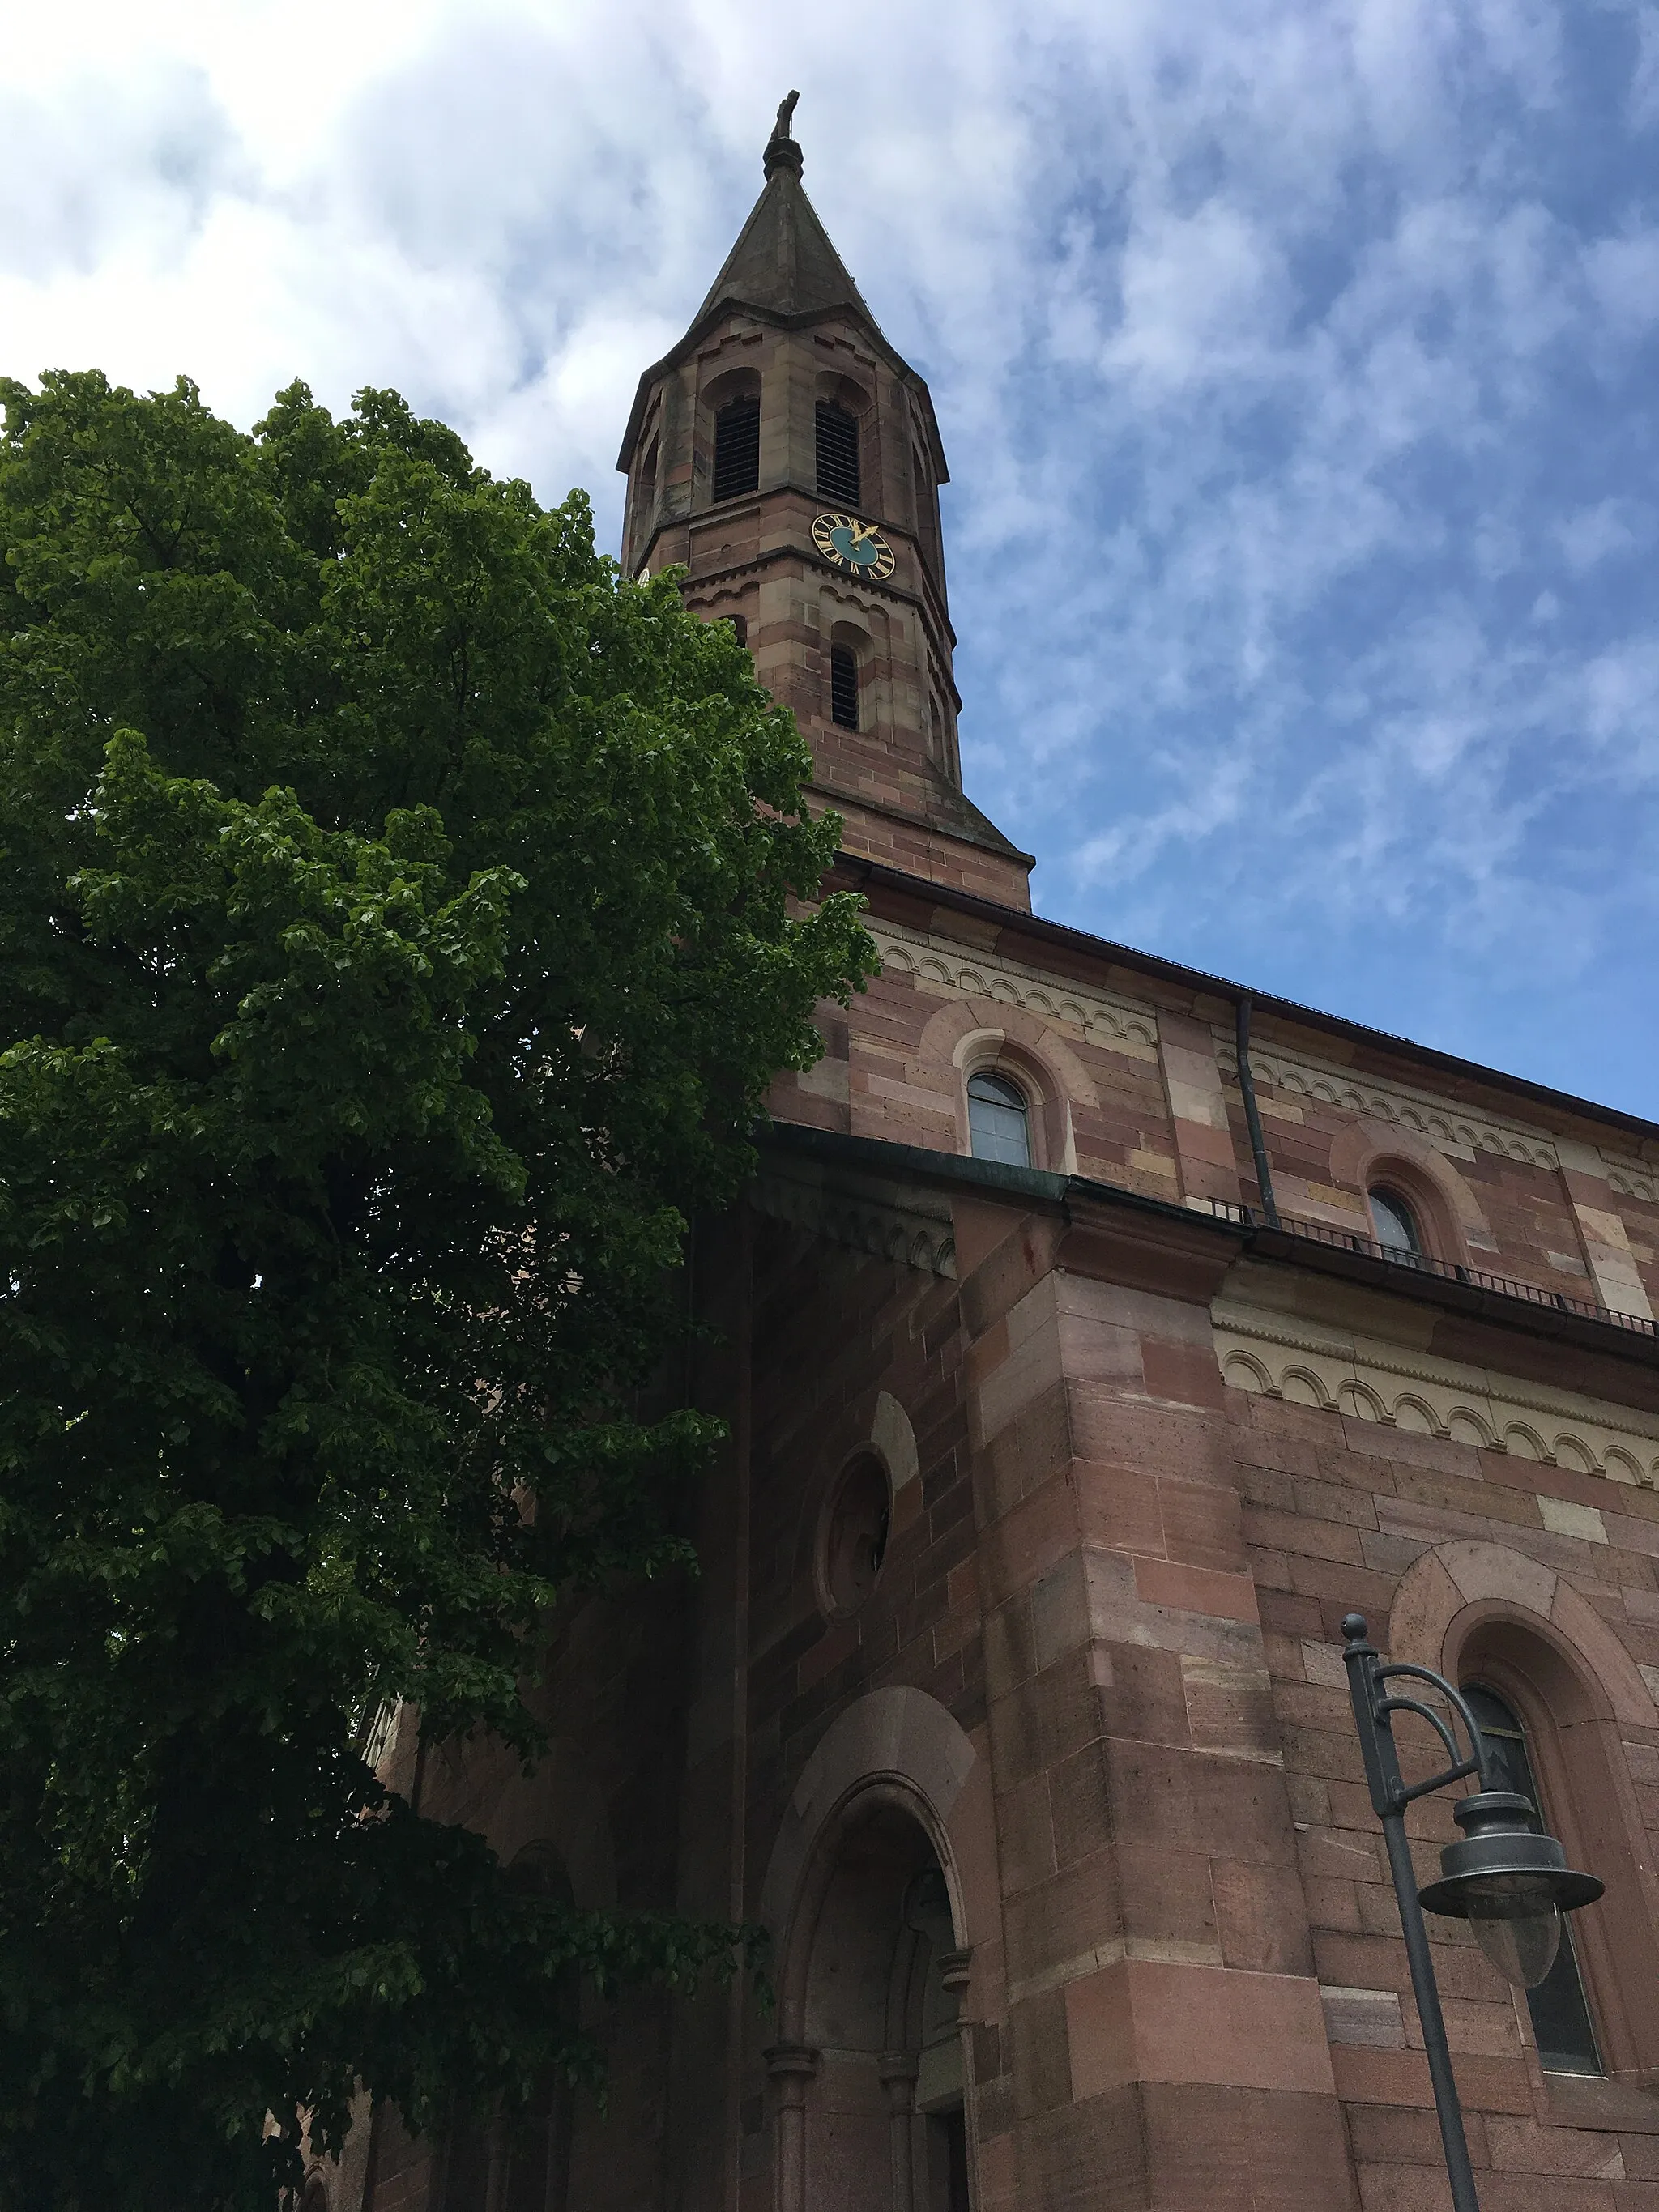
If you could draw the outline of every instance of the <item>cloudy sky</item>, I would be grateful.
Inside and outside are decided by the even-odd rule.
[[[806,185],[888,335],[930,380],[955,473],[945,509],[969,791],[1040,860],[1035,902],[1048,915],[1657,1117],[1659,542],[1659,5],[1607,0],[894,0],[873,13],[812,0],[69,0],[11,15],[0,55],[0,371],[95,364],[140,387],[191,374],[212,404],[245,423],[295,374],[337,408],[363,383],[393,384],[550,501],[584,483],[613,547],[620,514],[614,457],[635,376],[684,328],[760,186],[758,153],[781,92],[799,86]]]

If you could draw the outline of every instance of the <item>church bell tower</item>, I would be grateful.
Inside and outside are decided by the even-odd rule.
[[[802,187],[803,154],[790,129],[796,94],[790,94],[764,151],[764,190],[684,338],[641,379],[617,465],[629,477],[622,562],[630,574],[683,565],[687,605],[706,619],[729,619],[753,655],[758,678],[794,714],[815,757],[812,801],[843,817],[843,848],[898,870],[1028,910],[1030,863],[963,793],[939,492],[949,476],[927,386],[884,339]]]

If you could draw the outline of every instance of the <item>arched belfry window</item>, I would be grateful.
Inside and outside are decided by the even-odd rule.
[[[849,646],[836,644],[830,647],[831,719],[837,726],[854,732],[860,728],[859,700],[859,667],[855,653]]]
[[[732,399],[716,411],[712,497],[716,502],[756,492],[759,480],[760,402],[758,395],[746,395]]]
[[[1603,2069],[1574,1947],[1570,1919],[1565,1917],[1555,1962],[1543,1982],[1526,1993],[1540,2063],[1546,2070],[1579,2075],[1600,2075]],[[1465,1684],[1462,1691],[1485,1736],[1496,1769],[1495,1788],[1525,1796],[1534,1808],[1534,1826],[1541,1832],[1547,1826],[1521,1720],[1506,1701],[1482,1685]]]
[[[818,497],[855,508],[861,503],[861,486],[859,423],[855,416],[835,402],[819,401],[816,410],[816,489]]]
[[[1025,1168],[1032,1164],[1028,1103],[1020,1088],[1004,1076],[987,1071],[975,1074],[967,1085],[970,1145],[973,1157]]]
[[[1420,1257],[1425,1249],[1413,1209],[1398,1193],[1385,1187],[1373,1187],[1367,1194],[1377,1241],[1389,1257],[1412,1259]]]

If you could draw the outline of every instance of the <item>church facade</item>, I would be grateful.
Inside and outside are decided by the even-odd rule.
[[[763,1923],[774,1943],[769,2009],[745,1986],[628,1999],[602,2021],[613,2069],[606,2114],[559,2101],[513,2142],[421,2143],[384,2112],[317,2191],[341,2212],[1415,2212],[1448,2201],[1420,2030],[1346,1690],[1339,1621],[1361,1610],[1381,1648],[1463,1683],[1534,1777],[1548,1826],[1607,1886],[1530,1999],[1509,1989],[1458,1923],[1436,1923],[1434,1952],[1486,2212],[1651,2212],[1659,2197],[1659,1127],[1044,921],[1030,910],[1030,862],[963,793],[939,490],[946,465],[927,386],[885,340],[811,210],[787,122],[768,148],[763,194],[685,337],[641,378],[623,447],[629,572],[683,563],[690,605],[733,624],[814,750],[813,800],[844,820],[836,884],[863,892],[884,966],[849,1012],[825,1010],[823,1060],[777,1085],[759,1176],[738,1214],[699,1228],[694,1281],[710,1333],[696,1393],[731,1420],[731,1449],[701,1497],[699,1580],[578,1607],[549,1656],[555,1752],[533,1780],[478,1746],[428,1754],[422,1806],[482,1826],[504,1859],[550,1864],[580,1905],[673,1908]],[[1452,1836],[1448,1792],[1413,1809],[1424,1867]]]

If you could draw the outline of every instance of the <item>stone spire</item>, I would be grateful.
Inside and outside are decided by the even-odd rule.
[[[781,103],[763,158],[766,185],[732,251],[693,320],[694,330],[722,305],[742,306],[789,318],[817,315],[838,308],[852,310],[876,332],[879,329],[830,239],[801,183],[803,152],[790,131],[798,94],[792,90]]]

